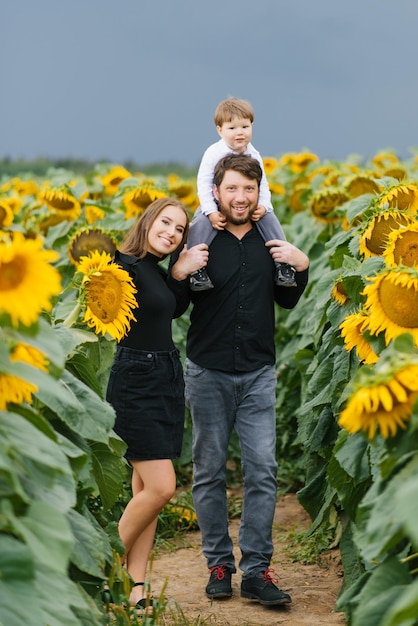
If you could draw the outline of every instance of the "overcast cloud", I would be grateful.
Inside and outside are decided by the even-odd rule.
[[[231,94],[249,100],[255,108],[253,143],[265,157],[308,148],[322,158],[344,159],[353,152],[367,158],[382,149],[393,148],[403,159],[417,145],[418,59],[418,0],[166,0],[3,0],[0,25],[0,158],[72,157],[119,162],[131,159],[140,164],[175,161],[190,165],[197,165],[205,148],[217,138],[212,116],[217,103]]]

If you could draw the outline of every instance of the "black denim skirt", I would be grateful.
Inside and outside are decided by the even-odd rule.
[[[167,352],[147,352],[118,346],[108,382],[106,399],[114,407],[116,414],[114,430],[127,445],[125,456],[128,460],[142,460],[171,459],[179,457],[181,453],[185,413],[183,372],[178,350]]]

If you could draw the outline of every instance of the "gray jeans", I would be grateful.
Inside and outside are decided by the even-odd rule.
[[[186,403],[191,411],[193,423],[193,462],[194,466],[193,497],[199,524],[202,534],[202,548],[209,568],[223,563],[236,572],[232,541],[229,535],[226,484],[226,468],[228,444],[234,427],[239,437],[243,477],[243,509],[239,533],[239,546],[241,551],[240,568],[243,572],[244,577],[268,569],[273,552],[272,529],[277,494],[276,429],[275,401],[276,379],[274,366],[265,366],[252,372],[232,373],[205,369],[186,359],[185,379],[186,387]]]

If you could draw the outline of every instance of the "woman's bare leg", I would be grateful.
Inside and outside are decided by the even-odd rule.
[[[133,496],[126,507],[119,523],[119,533],[126,550],[125,558],[128,572],[135,582],[141,582],[145,581],[146,570],[151,550],[152,550],[159,513],[175,492],[176,480],[174,469],[170,459],[148,461],[131,461],[133,469],[132,482]],[[130,600],[133,605],[147,594],[143,586],[137,586],[132,589]]]

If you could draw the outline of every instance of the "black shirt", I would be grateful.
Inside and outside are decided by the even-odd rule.
[[[274,262],[258,230],[254,227],[240,240],[227,230],[219,231],[209,247],[208,273],[215,286],[212,290],[197,292],[187,292],[194,305],[190,317],[191,323],[187,339],[187,356],[194,362],[202,367],[232,372],[252,371],[264,365],[273,365],[275,361],[274,331],[275,327],[274,300],[283,308],[290,309],[296,305],[305,288],[308,278],[308,270],[296,273],[297,288],[279,287],[274,283]],[[169,286],[179,294],[182,289],[188,291],[188,281],[179,282],[169,279]]]
[[[187,309],[187,304],[178,306],[175,295],[167,286],[167,274],[158,264],[162,259],[148,252],[142,259],[115,251],[115,262],[130,274],[137,290],[136,298],[139,306],[134,312],[137,321],[132,321],[130,331],[119,343],[119,345],[145,351],[170,351],[175,348],[172,338],[172,319],[182,314]]]

